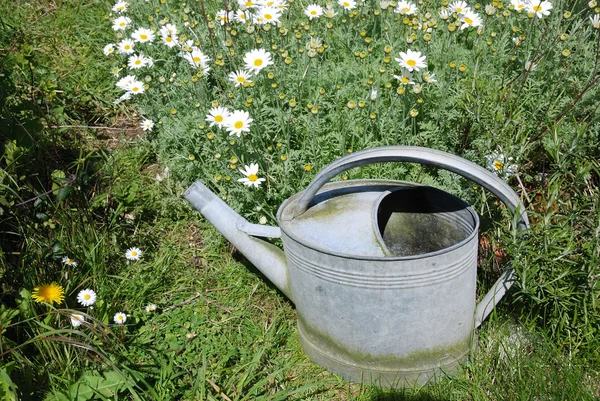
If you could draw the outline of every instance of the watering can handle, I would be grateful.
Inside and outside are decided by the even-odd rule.
[[[476,183],[490,191],[508,206],[513,213],[518,231],[523,231],[529,228],[529,223],[525,207],[519,197],[510,186],[493,173],[474,163],[452,154],[437,150],[427,148],[411,146],[390,146],[367,149],[353,153],[341,158],[322,169],[309,185],[295,205],[291,218],[295,218],[306,212],[310,203],[319,190],[334,177],[343,172],[353,168],[369,164],[384,162],[414,162],[441,168],[458,174]],[[478,327],[483,322],[512,284],[513,271],[509,266],[478,305],[475,314],[475,323]]]

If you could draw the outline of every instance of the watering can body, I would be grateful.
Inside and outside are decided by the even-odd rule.
[[[296,304],[300,340],[305,352],[314,362],[349,380],[389,387],[398,387],[422,384],[455,370],[469,351],[474,330],[490,312],[511,284],[511,270],[506,270],[486,296],[477,305],[475,300],[479,219],[474,210],[463,201],[441,190],[403,181],[379,180],[356,180],[327,183],[336,175],[351,168],[371,163],[400,161],[417,162],[444,168],[467,177],[492,191],[515,212],[515,224],[518,230],[527,229],[528,220],[518,196],[501,179],[479,166],[450,154],[425,148],[396,146],[363,150],[343,158],[322,169],[306,190],[291,197],[282,204],[277,215],[280,229],[253,225],[244,220],[200,183],[195,183],[184,196]],[[261,236],[281,237],[286,255],[271,244],[257,238]]]

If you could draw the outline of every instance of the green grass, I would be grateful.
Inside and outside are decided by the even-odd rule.
[[[388,10],[375,17],[376,2],[356,16],[309,23],[300,11],[309,3],[297,0],[291,5],[286,37],[276,30],[247,33],[240,28],[233,45],[236,56],[227,56],[226,40],[232,32],[218,25],[209,34],[200,3],[212,17],[221,5],[213,2],[132,2],[130,14],[142,26],[166,18],[182,27],[185,16],[197,25],[201,45],[215,62],[220,51],[227,63],[193,82],[194,71],[172,51],[161,55],[158,43],[146,51],[156,59],[146,96],[118,106],[111,69],[127,60],[123,56],[103,57],[103,46],[118,39],[110,27],[112,2],[74,0],[57,2],[6,1],[0,5],[0,273],[0,399],[51,400],[126,399],[153,400],[467,400],[597,399],[600,395],[598,320],[600,242],[598,234],[598,92],[587,86],[597,80],[598,33],[586,19],[597,12],[584,3],[573,5],[569,19],[562,16],[570,3],[555,1],[551,17],[542,19],[543,29],[536,29],[529,19],[514,15],[487,19],[484,34],[450,33],[441,19],[428,46],[421,32],[411,46],[423,50],[439,83],[400,96],[391,74],[399,72],[395,62],[385,63],[386,45],[392,47],[391,59],[407,48],[405,24]],[[423,388],[389,391],[345,381],[312,363],[303,353],[297,336],[295,307],[180,196],[192,180],[202,178],[250,221],[273,220],[273,212],[284,198],[304,188],[319,168],[351,150],[396,143],[421,145],[449,151],[485,165],[487,154],[500,150],[517,164],[516,174],[506,178],[527,204],[532,227],[527,236],[515,239],[507,226],[505,212],[490,195],[450,174],[407,166],[375,167],[347,172],[349,178],[368,176],[410,179],[445,188],[473,203],[482,219],[478,294],[483,294],[509,257],[519,278],[496,312],[479,329],[476,349],[457,374]],[[258,47],[257,38],[270,45],[275,61],[272,80],[262,71],[254,87],[234,88],[225,76],[249,47]],[[249,112],[255,120],[250,134],[235,140],[203,121],[212,101]],[[31,296],[34,287],[52,281],[64,287],[66,301],[53,305],[35,303]],[[257,161],[267,182],[252,192],[237,182],[240,166]],[[311,30],[330,46],[309,61],[305,45]],[[94,308],[83,308],[76,301],[78,291],[91,287],[99,296]],[[521,65],[534,54],[542,56],[535,71],[525,74]],[[141,261],[126,261],[125,250],[136,245],[144,251]],[[144,138],[138,127],[142,118],[152,118],[157,126]],[[513,27],[527,38],[521,46],[512,45]],[[69,315],[83,313],[86,323],[73,328]],[[126,312],[128,321],[121,326],[112,322],[115,312]],[[60,262],[67,255],[79,263],[75,269]],[[371,88],[378,88],[378,99],[370,101]],[[157,304],[156,312],[145,312],[148,304]],[[283,47],[293,62],[284,64]]]

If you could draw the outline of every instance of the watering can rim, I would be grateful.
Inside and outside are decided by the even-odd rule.
[[[394,191],[403,187],[421,187],[431,189],[437,191],[462,203],[473,219],[473,225],[472,230],[466,238],[448,247],[439,250],[412,255],[400,256],[387,255],[383,256],[376,256],[370,255],[364,256],[342,252],[337,252],[328,248],[321,247],[314,243],[310,243],[305,240],[300,239],[286,228],[285,220],[280,218],[286,207],[292,207],[297,200],[303,196],[304,191],[299,192],[286,199],[279,208],[277,215],[280,230],[289,238],[300,245],[318,252],[325,254],[354,260],[377,261],[404,261],[428,258],[433,257],[447,253],[459,248],[470,242],[478,234],[480,222],[478,215],[470,205],[460,198],[441,189],[430,186],[408,181],[401,180],[381,179],[357,179],[332,182],[326,184],[319,190],[317,194],[339,189],[354,187],[373,185],[390,186],[390,189],[381,192],[381,194],[374,203],[372,211],[372,222],[377,220],[377,207],[384,198]],[[376,232],[377,238],[384,252],[389,252],[380,233]],[[301,215],[292,220],[298,219]]]

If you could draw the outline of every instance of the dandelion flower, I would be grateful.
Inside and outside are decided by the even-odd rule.
[[[36,303],[41,303],[45,302],[51,304],[55,303],[60,304],[64,299],[64,291],[63,287],[53,282],[49,284],[44,284],[34,288],[32,293],[32,297]]]
[[[400,58],[394,58],[399,63],[401,67],[406,69],[411,72],[414,71],[418,71],[422,68],[426,68],[427,66],[426,61],[425,63],[426,57],[422,56],[420,52],[408,49],[406,53],[400,51]]]
[[[317,18],[323,15],[323,9],[324,8],[319,5],[315,4],[311,4],[307,6],[308,7],[304,10],[304,14],[311,20],[315,18]]]
[[[249,79],[251,76],[250,72],[243,70],[237,70],[239,71],[231,72],[229,75],[229,80],[235,83],[235,87],[237,87],[244,84],[245,83],[249,83],[253,82]]]
[[[112,11],[122,13],[127,11],[127,8],[129,4],[125,1],[119,1],[112,7]]]
[[[136,261],[141,259],[143,253],[139,248],[135,247],[131,247],[126,251],[125,256],[128,260]]]
[[[266,179],[257,177],[259,167],[257,163],[252,163],[248,166],[246,164],[245,169],[239,169],[240,172],[246,176],[237,180],[248,187],[257,187]]]
[[[247,69],[257,74],[264,68],[274,63],[271,59],[271,54],[263,49],[254,49],[246,53],[243,59]]]
[[[354,0],[338,0],[338,4],[347,10],[351,10],[355,8],[356,8],[356,1]]]
[[[476,13],[472,11],[468,11],[461,16],[461,20],[462,24],[461,26],[461,30],[463,30],[470,27],[474,27],[481,26],[482,22],[482,20],[480,16]]]
[[[134,51],[134,44],[133,40],[129,39],[125,39],[118,44],[118,52],[122,54],[132,54]]]
[[[86,289],[82,290],[78,293],[77,298],[78,302],[83,306],[89,306],[93,305],[96,301],[97,297],[96,292],[91,289]]]
[[[146,119],[141,122],[140,127],[141,127],[143,131],[150,131],[152,130],[154,126],[154,122],[153,121],[149,119]]]
[[[84,315],[78,314],[71,314],[70,317],[71,325],[74,327],[79,327],[85,320]]]
[[[248,111],[238,110],[234,110],[225,120],[224,125],[225,129],[229,132],[229,135],[235,135],[240,137],[243,132],[250,132],[250,125],[253,120],[249,115]]]
[[[460,15],[471,11],[470,7],[469,7],[465,1],[456,1],[451,4],[448,7],[451,13],[456,13]]]
[[[600,29],[600,14],[596,14],[592,17],[589,17],[593,28],[598,29]]]
[[[125,313],[121,312],[118,312],[114,315],[113,320],[116,324],[122,325],[127,321],[127,317]]]
[[[131,34],[131,36],[135,42],[142,43],[149,43],[153,42],[155,38],[155,34],[149,29],[145,28],[139,28]]]
[[[206,117],[205,121],[210,122],[210,127],[216,125],[220,128],[223,128],[226,120],[230,113],[227,108],[221,106],[217,106],[212,108],[209,113]]]
[[[517,12],[520,12],[526,8],[526,2],[523,0],[511,0],[510,3]]]
[[[149,313],[152,312],[156,311],[157,308],[156,304],[150,304],[145,307],[145,311]]]
[[[417,6],[413,3],[406,1],[403,0],[399,2],[398,3],[394,11],[396,13],[403,15],[411,15],[416,14],[418,10]]]
[[[125,30],[131,23],[131,19],[127,17],[123,16],[117,18],[113,21],[113,25],[112,27],[114,31]]]
[[[103,51],[104,55],[109,56],[109,55],[114,53],[115,49],[115,45],[111,43],[112,44],[107,44],[103,49]]]
[[[548,1],[534,0],[529,1],[531,2],[526,3],[526,10],[532,13],[539,18],[549,15],[552,8],[552,4]]]
[[[62,258],[62,263],[69,266],[75,267],[77,266],[77,262],[70,258],[66,256]]]

